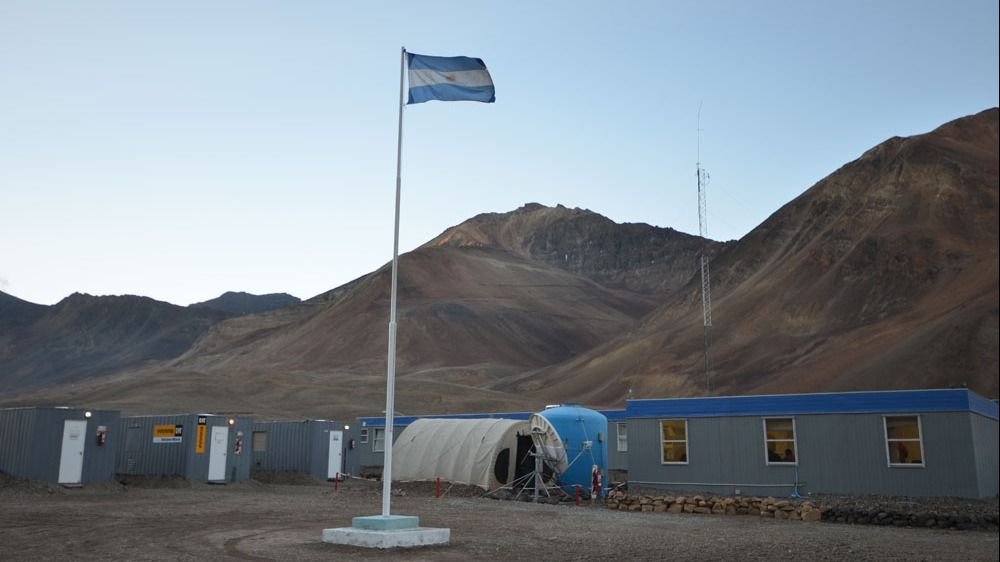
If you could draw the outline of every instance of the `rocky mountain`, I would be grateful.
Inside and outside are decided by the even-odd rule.
[[[228,291],[217,298],[189,305],[192,308],[206,308],[216,310],[234,315],[254,314],[279,309],[299,303],[300,299],[286,293],[276,293],[260,295],[256,295],[244,292],[236,292]]]
[[[83,381],[94,375],[106,374],[150,361],[171,359],[182,354],[212,325],[226,318],[228,314],[208,309],[190,309],[140,296],[94,296],[76,293],[51,306],[35,305],[0,292],[0,385],[9,390]]]
[[[713,254],[726,246],[667,229],[635,224],[619,225],[591,211],[530,204],[509,213],[481,215],[451,229],[400,259],[397,371],[400,408],[457,409],[470,402],[518,404],[517,399],[488,389],[499,380],[569,359],[627,330],[695,272],[696,257],[703,246]],[[319,405],[345,400],[345,406],[370,409],[384,391],[390,270],[388,266],[298,305],[264,313],[231,318],[214,326],[179,358],[133,377],[117,377],[101,396],[120,395],[124,405],[144,403],[144,396],[156,396],[158,406],[177,394],[177,388],[198,389],[203,396],[229,396],[227,388],[240,389],[229,407],[259,409],[261,403],[285,400]],[[331,390],[317,393],[317,384]]]
[[[623,289],[643,294],[666,295],[682,286],[696,270],[696,264],[703,250],[710,257],[714,256],[725,244],[682,233],[669,228],[659,228],[644,224],[619,224],[590,210],[568,209],[560,205],[550,209],[533,202],[514,212],[481,214],[443,233],[424,246],[477,247],[497,248],[583,276],[609,288]]]
[[[946,124],[927,134],[887,140],[825,178],[770,217],[736,244],[724,249],[712,263],[714,308],[710,372],[715,393],[728,394],[967,386],[987,396],[998,396],[998,115],[996,108]],[[538,392],[553,398],[569,394],[588,403],[614,403],[631,387],[634,396],[692,395],[707,392],[698,280],[691,280],[630,332],[562,364],[495,386],[507,392]]]
[[[719,243],[648,225],[618,224],[591,211],[529,204],[512,212],[483,214],[454,227],[400,259],[396,405],[399,413],[522,410],[561,400],[619,406],[625,396],[650,397],[703,394],[710,380],[713,393],[727,394],[962,386],[995,398],[998,385],[998,110],[993,109],[946,124],[927,134],[887,140],[817,183],[737,242]],[[79,328],[35,330],[36,339],[0,337],[0,377],[16,362],[20,379],[50,368],[50,381],[86,380],[78,385],[51,384],[0,403],[35,403],[67,400],[135,412],[194,411],[245,411],[261,415],[343,417],[381,412],[384,402],[390,269],[385,267],[309,300],[265,312],[216,320],[191,320],[161,360],[99,371],[107,376],[88,378],[67,369],[74,364],[56,343],[79,337]],[[710,371],[705,372],[698,255],[703,250],[712,257],[714,307]],[[0,311],[34,330],[53,312],[10,299],[0,300]],[[152,343],[109,321],[101,326],[121,340],[120,351],[151,349]],[[97,310],[74,318],[80,326],[103,318]],[[196,306],[187,313],[225,314]]]
[[[5,334],[10,334],[13,330],[18,329],[31,324],[44,314],[46,306],[28,302],[8,294],[0,292],[0,335]]]

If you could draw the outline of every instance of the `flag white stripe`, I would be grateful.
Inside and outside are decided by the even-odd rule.
[[[409,69],[408,74],[409,88],[447,84],[458,86],[473,87],[491,86],[493,83],[487,70],[483,69],[445,72],[427,69]]]

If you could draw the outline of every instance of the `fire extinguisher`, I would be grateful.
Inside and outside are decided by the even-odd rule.
[[[234,454],[236,455],[240,455],[242,451],[243,445],[243,441],[241,437],[237,437],[234,444]]]

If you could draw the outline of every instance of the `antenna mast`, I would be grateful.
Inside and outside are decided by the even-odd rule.
[[[711,299],[709,265],[709,261],[706,255],[708,227],[707,220],[707,211],[706,188],[710,178],[709,173],[700,166],[700,123],[701,103],[699,103],[697,122],[697,159],[696,163],[698,195],[699,225],[699,235],[702,239],[702,246],[700,258],[701,284],[703,311],[704,341],[704,356],[706,387],[708,393],[712,393],[712,383],[710,367],[710,354],[712,323],[711,312]]]

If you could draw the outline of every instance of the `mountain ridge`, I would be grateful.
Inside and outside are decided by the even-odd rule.
[[[530,203],[506,213],[481,213],[400,257],[397,406],[404,413],[523,410],[555,401],[576,401],[598,406],[620,406],[624,398],[699,395],[711,379],[714,393],[739,394],[954,386],[964,384],[983,395],[996,396],[998,331],[997,108],[947,123],[926,134],[887,139],[834,171],[775,212],[739,241],[722,243],[644,224],[618,224],[590,210]],[[288,417],[370,414],[383,402],[390,270],[388,265],[307,300],[276,310],[227,318],[209,325],[180,356],[118,371],[73,388],[74,398],[135,411],[149,408],[246,411]],[[712,257],[713,335],[710,377],[705,374],[698,254],[704,246]],[[19,400],[47,400],[68,396],[65,385],[22,395]]]

